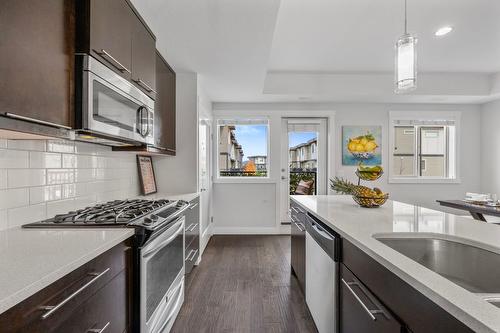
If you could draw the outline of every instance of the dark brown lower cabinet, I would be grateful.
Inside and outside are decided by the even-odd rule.
[[[300,207],[292,203],[291,206],[291,265],[292,269],[296,276],[300,287],[305,295],[305,281],[306,277],[305,270],[306,251],[305,246],[305,226],[304,224],[305,214]]]
[[[341,332],[345,333],[360,332],[399,332],[397,323],[401,323],[402,327],[401,332],[426,333],[433,332],[448,333],[474,332],[470,328],[401,279],[367,254],[344,238],[342,238],[342,253],[341,276],[348,284],[352,292],[342,280],[340,281],[341,295],[340,305],[341,319]],[[374,310],[381,309],[393,318],[389,321],[382,314],[374,314],[376,321],[368,313],[369,309]],[[361,306],[362,302],[366,307]]]
[[[402,326],[394,316],[380,302],[344,265],[341,265],[340,271],[341,276],[340,285],[340,315],[341,331],[345,333],[371,332],[374,333],[400,333],[402,330]]]
[[[200,232],[200,198],[198,197],[189,202],[189,207],[185,214],[186,221],[185,222],[185,274],[189,274],[193,268],[200,255],[199,253],[200,247],[199,248]]]
[[[0,329],[2,333],[20,332],[41,333],[98,332],[113,333],[122,333],[130,330],[131,316],[130,302],[132,290],[132,249],[128,240],[121,243],[89,262],[83,265],[0,315]]]

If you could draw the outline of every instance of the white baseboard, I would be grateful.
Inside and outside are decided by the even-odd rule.
[[[263,235],[282,234],[284,232],[278,227],[222,227],[214,227],[212,235],[250,235],[254,234]]]

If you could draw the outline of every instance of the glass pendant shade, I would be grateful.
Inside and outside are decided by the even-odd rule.
[[[413,36],[409,34],[402,35],[396,43],[395,80],[395,89],[396,93],[401,93],[413,90],[417,88],[416,74],[417,76],[416,67],[416,47],[417,39]]]

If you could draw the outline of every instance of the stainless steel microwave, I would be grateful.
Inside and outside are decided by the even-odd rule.
[[[76,60],[76,124],[78,129],[76,133],[76,139],[111,145],[125,145],[154,144],[154,100],[148,96],[130,82],[89,55],[78,55]]]

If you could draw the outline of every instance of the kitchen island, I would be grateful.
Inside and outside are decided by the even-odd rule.
[[[375,262],[417,294],[422,296],[440,311],[448,315],[468,330],[478,332],[500,332],[500,308],[494,306],[478,295],[458,285],[384,244],[381,240],[392,237],[403,238],[429,238],[455,241],[477,247],[499,254],[500,227],[496,226],[425,208],[389,200],[384,206],[374,209],[361,208],[348,196],[292,196],[292,203],[297,204],[308,214],[316,218],[342,237],[343,244],[341,261],[351,260],[351,256],[348,250],[354,249],[368,258],[367,263],[357,267],[371,267],[368,261]],[[431,319],[423,317],[423,307],[412,309],[415,318],[421,322]],[[376,272],[365,271],[370,275],[376,276]],[[399,309],[392,309],[397,317]],[[378,290],[369,289],[377,296]],[[397,294],[400,290],[393,290],[391,294]],[[409,300],[402,304],[411,304]]]

